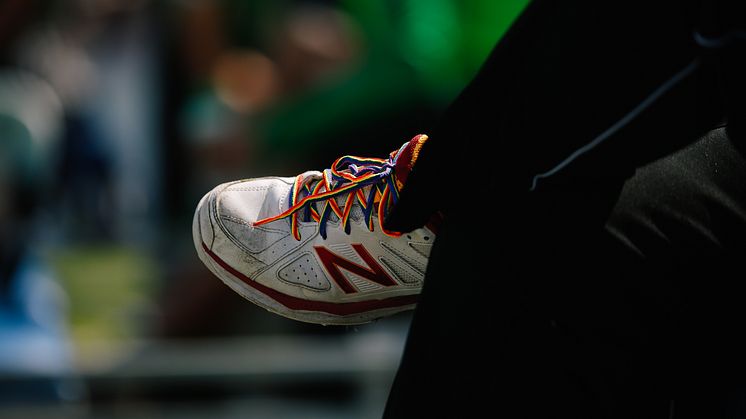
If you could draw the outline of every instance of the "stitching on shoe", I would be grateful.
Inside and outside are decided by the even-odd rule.
[[[220,217],[222,220],[234,222],[234,223],[239,224],[245,225],[253,228],[253,224],[239,218],[228,215],[221,215]],[[262,228],[261,227],[255,227],[256,229],[266,231],[278,231],[279,233],[279,230],[274,230]]]
[[[278,233],[282,235],[282,236],[270,244],[264,249],[259,251],[252,251],[246,246],[232,233],[227,228],[223,230],[232,242],[246,252],[252,255],[259,254],[265,251],[274,245],[281,240],[285,239],[288,235],[290,234],[284,231],[257,227],[254,227],[250,224],[242,220],[230,219],[225,219],[228,217],[221,217],[221,222],[230,222],[241,225],[247,226],[257,230],[274,233]]]
[[[247,191],[262,191],[270,189],[270,186],[255,186],[247,187],[249,186],[245,187],[230,187],[226,188],[223,192],[228,192]]]

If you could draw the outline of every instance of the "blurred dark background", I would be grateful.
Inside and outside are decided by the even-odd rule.
[[[353,328],[305,325],[269,314],[234,295],[201,265],[192,247],[190,220],[199,197],[219,182],[264,175],[293,175],[309,169],[322,169],[342,154],[383,156],[417,133],[426,132],[466,83],[528,0],[0,0],[0,417],[229,418],[379,418],[401,353],[409,319],[408,314]]]

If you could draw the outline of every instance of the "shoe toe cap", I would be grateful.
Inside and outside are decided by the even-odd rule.
[[[264,178],[253,180],[233,182],[218,186],[209,194],[208,205],[213,208],[210,217],[213,223],[215,237],[213,245],[217,249],[221,249],[225,252],[242,252],[257,256],[274,244],[290,235],[290,229],[288,220],[281,220],[262,226],[253,226],[256,221],[269,217],[274,216],[287,209],[287,197],[294,178]]]
[[[214,191],[216,215],[220,220],[229,220],[234,222],[252,225],[256,221],[279,214],[283,209],[283,205],[289,192],[292,182],[292,178],[265,178],[252,180],[232,182],[218,186]]]

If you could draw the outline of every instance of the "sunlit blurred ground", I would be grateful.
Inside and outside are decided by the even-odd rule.
[[[89,342],[104,341],[114,344],[123,344],[143,334],[143,329],[152,321],[156,310],[154,298],[158,277],[157,265],[143,252],[138,252],[132,248],[112,245],[101,245],[97,246],[68,246],[50,255],[51,263],[70,299],[69,314],[71,334],[75,342],[79,343],[78,351],[83,359],[95,357],[97,353],[87,353],[83,345]]]
[[[60,404],[19,403],[0,408],[0,417],[227,418],[379,418],[400,357],[409,318],[404,314],[372,324],[345,328],[326,336],[315,334],[274,334],[183,339],[146,339],[148,325],[156,321],[158,309],[153,297],[157,278],[157,266],[144,254],[125,247],[107,246],[66,248],[48,255],[70,299],[70,332],[75,344],[74,374],[60,384],[62,394],[68,392],[69,400]],[[40,377],[16,377],[20,384]]]

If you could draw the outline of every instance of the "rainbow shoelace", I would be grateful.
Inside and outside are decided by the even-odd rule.
[[[336,160],[329,169],[324,170],[321,177],[298,175],[295,179],[289,197],[289,208],[279,215],[256,221],[253,226],[259,226],[290,217],[292,234],[297,241],[301,239],[299,228],[300,218],[305,222],[319,222],[319,234],[326,240],[326,225],[332,212],[338,217],[345,232],[349,235],[351,230],[350,215],[354,204],[359,205],[364,216],[365,224],[372,233],[374,229],[373,214],[377,214],[381,231],[389,236],[398,237],[401,233],[389,231],[384,228],[383,223],[390,209],[397,203],[399,196],[395,172],[396,154],[392,153],[388,159],[364,158],[353,156],[343,156]],[[338,197],[347,195],[341,207],[337,201]]]

